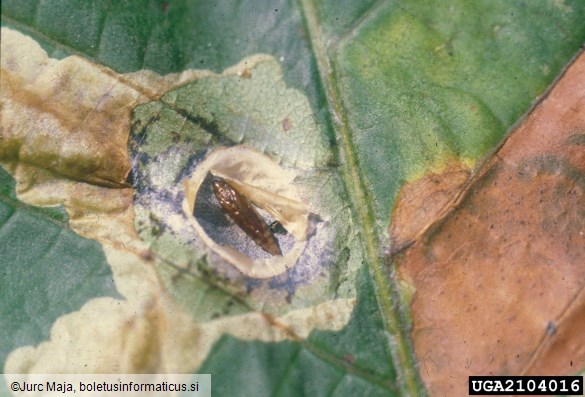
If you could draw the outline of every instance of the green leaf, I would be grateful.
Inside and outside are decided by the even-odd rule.
[[[585,3],[578,1],[446,1],[438,3],[413,1],[330,1],[235,2],[219,1],[82,2],[73,9],[68,2],[2,2],[2,23],[36,38],[54,58],[77,54],[124,73],[146,68],[163,74],[193,68],[221,72],[248,57],[264,53],[280,62],[286,89],[296,89],[294,104],[309,103],[299,114],[311,114],[316,126],[304,128],[307,141],[287,142],[288,153],[279,146],[284,135],[266,133],[270,118],[281,110],[290,92],[225,75],[202,78],[135,109],[133,136],[129,147],[136,160],[134,172],[138,221],[148,222],[148,228],[138,230],[169,268],[185,262],[197,277],[184,276],[172,287],[173,275],[160,268],[174,299],[184,306],[207,299],[208,295],[192,291],[208,285],[215,295],[207,306],[191,310],[197,320],[252,312],[264,308],[262,300],[245,294],[257,286],[254,280],[224,286],[203,255],[188,258],[190,240],[168,225],[165,214],[180,212],[180,191],[168,189],[179,184],[213,148],[245,142],[261,152],[270,147],[270,155],[285,167],[300,168],[311,189],[323,186],[323,201],[332,200],[327,215],[350,208],[331,225],[336,235],[323,241],[332,254],[316,263],[326,269],[326,282],[320,281],[318,299],[297,291],[302,277],[282,277],[266,287],[295,295],[297,308],[336,296],[339,285],[344,285],[343,297],[358,294],[358,305],[349,324],[340,332],[314,331],[308,339],[274,343],[242,341],[226,335],[215,346],[200,372],[212,372],[215,392],[222,394],[296,395],[365,394],[424,395],[408,335],[408,311],[399,290],[392,266],[383,257],[388,245],[386,230],[397,193],[403,183],[454,160],[472,167],[494,147],[560,73],[585,39]],[[291,154],[312,156],[302,167],[285,157]],[[281,84],[274,72],[264,72],[265,79]],[[254,93],[254,100],[244,100],[245,87]],[[252,120],[253,129],[243,128],[242,120]],[[265,310],[277,312],[268,300]],[[263,71],[253,67],[252,76]],[[166,206],[171,212],[155,210]],[[354,272],[363,261],[361,273]]]
[[[495,146],[506,132],[544,91],[583,42],[585,27],[582,20],[585,10],[582,2],[483,2],[447,1],[429,7],[429,3],[412,1],[398,5],[388,4],[367,11],[354,20],[355,25],[341,35],[325,36],[313,46],[323,46],[331,40],[334,44],[324,49],[336,73],[330,78],[340,94],[332,97],[352,113],[345,126],[353,138],[351,145],[356,154],[365,183],[371,190],[376,218],[387,224],[395,195],[404,179],[410,179],[432,166],[438,166],[453,158],[474,162]],[[337,4],[324,3],[314,17],[332,23],[326,15],[335,15]]]
[[[219,374],[222,378],[229,378],[230,382],[214,382],[214,393],[221,395],[258,395],[262,396],[279,395],[325,395],[348,396],[362,395],[375,396],[399,396],[395,381],[396,374],[390,362],[390,352],[387,345],[379,342],[384,339],[382,318],[378,311],[373,286],[365,266],[359,273],[357,281],[361,287],[358,297],[359,303],[350,322],[342,331],[336,333],[319,331],[313,332],[308,340],[299,343],[287,342],[269,344],[260,342],[252,342],[244,343],[228,335],[218,341],[213,351],[199,371],[203,373]]]
[[[288,1],[259,1],[238,3],[231,0],[208,1],[175,1],[153,0],[142,2],[83,1],[72,7],[70,2],[60,0],[51,2],[7,0],[2,2],[2,23],[29,33],[41,43],[52,57],[80,54],[119,72],[129,72],[147,68],[161,74],[181,71],[189,68],[208,69],[219,72],[252,54],[264,53],[273,54],[278,60],[282,57],[287,83],[310,92],[310,97],[316,96],[313,78],[314,66],[307,40],[299,40],[299,29],[302,25],[301,13],[295,3]]]
[[[222,378],[229,378],[233,381],[214,383],[214,393],[224,396],[236,394],[266,396],[277,395],[291,396],[308,395],[320,395],[353,396],[357,395],[380,396],[391,396],[400,395],[393,380],[396,376],[390,363],[390,353],[386,345],[379,342],[384,339],[382,319],[376,308],[376,299],[366,267],[359,272],[358,283],[361,287],[358,305],[350,322],[344,330],[336,333],[319,331],[313,332],[309,339],[300,343],[286,342],[268,344],[259,342],[243,343],[232,337],[226,336],[218,341],[213,352],[199,370],[204,373],[221,374]]]
[[[49,338],[50,327],[56,319],[65,314],[77,310],[91,298],[103,296],[119,297],[112,279],[112,275],[99,244],[94,241],[82,238],[71,230],[67,224],[67,214],[60,208],[46,208],[30,206],[16,200],[14,189],[15,181],[0,167],[0,248],[0,262],[1,266],[0,289],[0,338],[0,362],[4,363],[9,353],[17,347],[37,344]]]

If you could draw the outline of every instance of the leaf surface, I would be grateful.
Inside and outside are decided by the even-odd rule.
[[[15,182],[5,171],[0,169],[0,247],[0,262],[2,266],[0,282],[0,318],[4,319],[0,324],[0,360],[4,363],[10,351],[18,347],[38,343],[48,338],[52,323],[63,314],[77,310],[89,299],[104,296],[119,297],[113,282],[111,271],[99,245],[96,241],[84,239],[73,232],[67,224],[67,215],[59,208],[46,208],[29,206],[18,201],[14,191]],[[32,244],[30,240],[30,236],[35,236]]]
[[[462,380],[469,376],[489,373],[514,375],[573,374],[585,365],[585,354],[582,341],[585,330],[581,312],[585,297],[585,251],[583,247],[585,158],[583,154],[585,87],[585,56],[581,53],[552,90],[473,178],[468,188],[434,221],[413,238],[413,245],[398,256],[401,275],[411,282],[416,290],[413,299],[413,338],[418,357],[423,365],[423,374],[433,393],[466,393],[467,387]],[[400,201],[396,211],[404,211],[412,202]],[[400,225],[393,225],[394,230],[400,230]]]
[[[75,362],[60,366],[41,359],[51,354],[65,355],[89,337],[91,326],[101,331],[94,343],[108,345],[91,370],[149,371],[164,370],[191,371],[202,367],[221,374],[223,362],[234,362],[229,379],[240,377],[253,365],[255,392],[270,394],[349,394],[353,391],[424,396],[408,328],[429,305],[408,307],[411,290],[402,288],[388,254],[404,249],[421,230],[420,223],[433,224],[451,200],[467,190],[479,159],[489,153],[561,71],[585,39],[584,6],[579,2],[464,2],[455,0],[432,5],[415,2],[302,2],[152,1],[146,3],[92,2],[69,8],[67,2],[2,2],[2,127],[0,161],[18,181],[18,199],[36,205],[64,205],[73,231],[102,245],[119,291],[127,299],[118,311],[103,301],[90,300],[86,308],[72,313],[62,322],[72,329],[92,317],[67,345],[59,345],[60,323],[46,349],[15,350],[8,370],[17,371],[27,360],[40,362],[38,370],[75,371]],[[294,174],[300,202],[312,208],[317,231],[308,237],[304,259],[274,279],[255,280],[222,263],[185,220],[203,214],[185,212],[182,204],[187,193],[184,183],[215,149],[242,145],[270,158],[279,167]],[[253,258],[255,247],[224,219],[213,215],[211,225],[227,232],[213,241]],[[415,208],[392,212],[400,189],[406,183]],[[234,385],[226,377],[217,389],[232,394]],[[421,369],[424,363],[415,334],[413,341]],[[37,41],[33,44],[13,33],[18,30]],[[118,340],[131,340],[119,355]],[[402,223],[386,232],[393,216]],[[296,383],[292,374],[301,374],[307,383]],[[118,327],[130,318],[137,327]]]

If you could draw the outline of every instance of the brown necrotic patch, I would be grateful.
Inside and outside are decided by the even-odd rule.
[[[547,97],[509,137],[493,158],[486,162],[473,178],[448,200],[433,200],[438,195],[432,187],[438,187],[439,197],[449,183],[416,182],[429,190],[420,193],[430,203],[440,202],[442,209],[430,208],[426,213],[433,217],[422,222],[422,230],[408,224],[410,218],[401,214],[424,214],[426,209],[407,208],[409,204],[421,206],[425,199],[399,200],[401,207],[396,208],[395,223],[389,229],[395,241],[411,241],[410,247],[394,257],[398,265],[399,275],[415,289],[411,304],[413,323],[412,337],[423,377],[433,395],[464,395],[467,389],[467,375],[572,374],[585,366],[585,350],[582,343],[585,327],[579,308],[584,307],[585,266],[585,157],[580,137],[585,129],[585,56],[581,55]],[[445,173],[447,178],[460,171],[453,169]]]

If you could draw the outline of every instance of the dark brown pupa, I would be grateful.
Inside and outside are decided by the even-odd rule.
[[[283,256],[276,238],[264,220],[245,197],[240,194],[225,180],[218,178],[212,182],[212,188],[215,196],[224,210],[233,221],[260,247],[265,251],[273,255]]]

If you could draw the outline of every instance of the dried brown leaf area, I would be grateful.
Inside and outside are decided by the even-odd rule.
[[[422,376],[433,396],[462,396],[467,394],[467,376],[510,374],[560,375],[580,373],[585,365],[585,55],[581,54],[549,94],[511,135],[500,149],[467,184],[461,183],[461,171],[455,168],[444,173],[448,182],[430,183],[437,175],[430,176],[416,185],[427,187],[426,197],[412,201],[400,200],[395,212],[396,223],[390,227],[393,243],[400,248],[411,242],[411,247],[394,255],[401,276],[416,289],[411,304],[413,319],[412,337]],[[437,217],[434,222],[420,220],[418,229],[400,224],[409,221],[408,215],[425,213],[419,207],[434,196],[450,202],[445,209],[431,208],[427,213]],[[462,194],[451,193],[449,186],[465,186]]]

